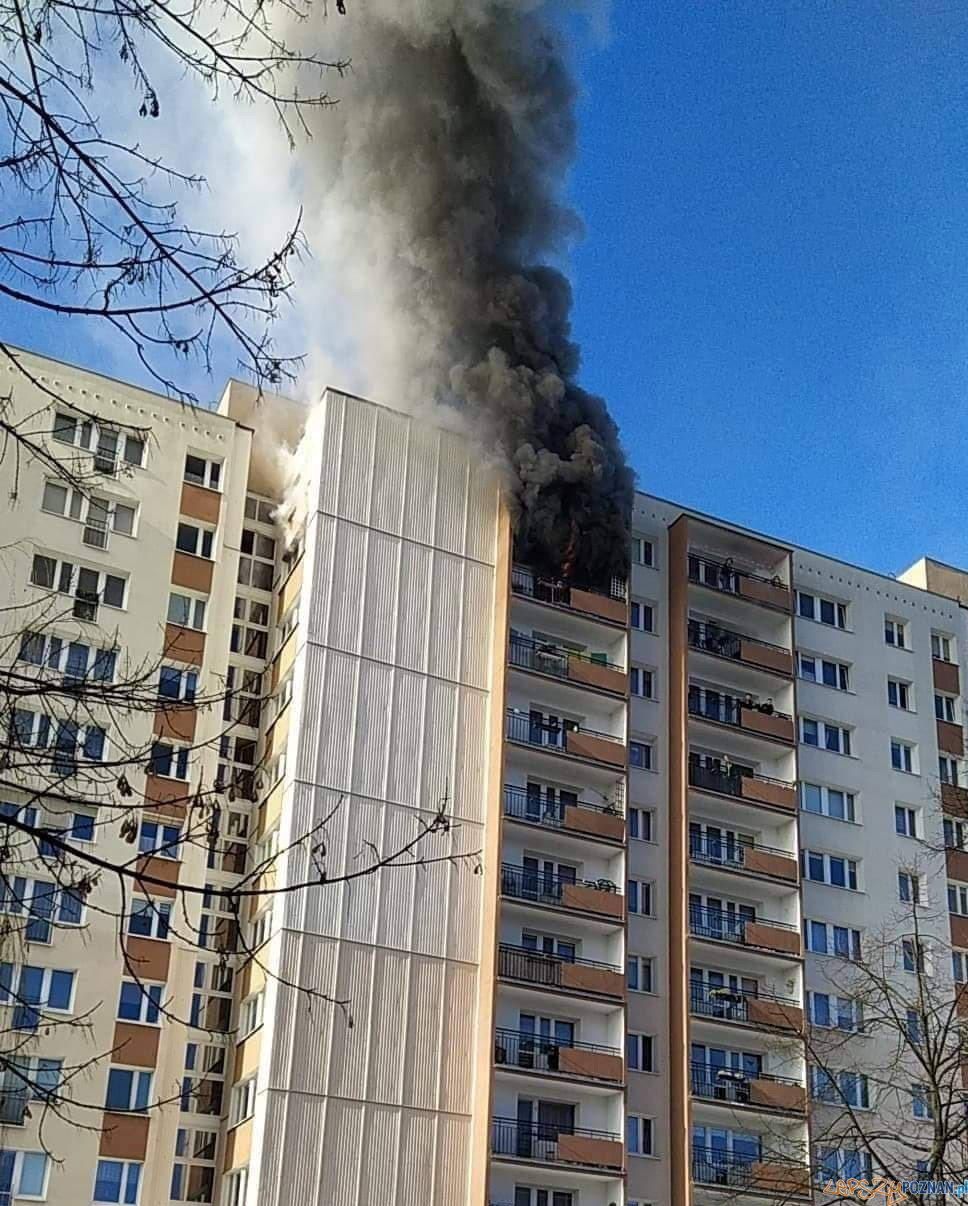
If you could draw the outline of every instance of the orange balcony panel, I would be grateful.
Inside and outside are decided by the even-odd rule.
[[[226,1171],[232,1168],[246,1166],[249,1162],[252,1143],[252,1121],[249,1119],[230,1129],[226,1135],[223,1166]]]
[[[749,1098],[750,1104],[789,1111],[804,1112],[806,1108],[806,1091],[802,1086],[775,1082],[767,1079],[752,1079],[749,1086]]]
[[[744,865],[747,871],[780,879],[793,883],[797,882],[799,877],[797,860],[793,857],[789,857],[752,847],[744,850]]]
[[[964,984],[956,985],[956,1009],[959,1016],[964,1016],[968,1015],[968,985]]]
[[[213,526],[217,526],[220,510],[221,495],[216,491],[187,482],[183,482],[180,503],[180,514],[196,519]]]
[[[968,882],[968,852],[956,849],[948,848],[946,852],[946,867],[949,877],[964,882]]]
[[[167,982],[171,955],[171,948],[169,942],[163,940],[127,935],[124,942],[126,962],[140,979],[162,983]]]
[[[570,831],[618,841],[623,841],[625,834],[625,820],[622,815],[597,811],[572,805],[567,805],[564,812],[563,827]]]
[[[624,1063],[620,1056],[599,1052],[564,1047],[559,1049],[558,1062],[558,1072],[574,1076],[610,1081],[619,1084],[624,1081]]]
[[[163,815],[184,816],[189,800],[189,786],[186,782],[152,774],[145,774],[144,800],[148,811]]]
[[[111,1051],[111,1058],[117,1063],[138,1067],[153,1068],[157,1066],[159,1042],[161,1032],[159,1027],[121,1021],[115,1023],[114,1038]]]
[[[774,714],[761,712],[754,708],[748,708],[744,706],[740,708],[740,725],[744,730],[789,743],[794,742],[794,726],[791,718]]]
[[[179,551],[175,551],[173,559],[171,577],[171,583],[205,594],[210,594],[215,564],[210,560]]]
[[[566,752],[570,755],[607,763],[611,765],[623,767],[626,765],[627,752],[624,743],[610,740],[587,732],[569,730],[566,735]]]
[[[792,608],[792,597],[789,588],[781,584],[776,584],[742,575],[738,578],[739,593],[741,597],[782,609],[789,612]]]
[[[810,1186],[809,1171],[806,1165],[801,1166],[763,1161],[751,1165],[749,1185],[752,1189],[771,1192],[779,1195],[810,1196]]]
[[[573,682],[594,687],[621,695],[627,694],[628,676],[624,671],[581,658],[570,656],[568,660],[568,679]]]
[[[167,657],[177,661],[194,665],[201,665],[203,660],[205,645],[205,634],[196,630],[182,627],[174,624],[168,623],[165,628],[164,652]]]
[[[176,896],[175,886],[178,882],[180,865],[176,860],[147,855],[139,858],[136,864],[136,871],[138,875],[146,878],[150,881],[142,884],[142,889],[151,895],[166,896]]]
[[[628,605],[627,601],[574,588],[570,588],[569,596],[570,608],[594,615],[607,620],[624,625],[628,625]]]
[[[566,908],[622,920],[625,914],[624,898],[621,894],[580,884],[566,884],[562,888],[562,905]]]
[[[936,690],[953,695],[960,695],[960,677],[958,664],[934,659],[932,663],[933,671],[933,683]]]
[[[801,952],[800,935],[796,929],[782,929],[765,922],[747,922],[744,929],[745,945],[758,948],[772,950],[779,953],[799,956]]]
[[[623,1169],[624,1148],[622,1143],[609,1140],[577,1135],[559,1134],[557,1142],[558,1159],[563,1162],[614,1169]]]
[[[626,991],[625,977],[621,973],[605,968],[592,967],[565,962],[560,965],[560,986],[573,991],[588,992],[618,998],[624,998]]]
[[[798,812],[797,792],[795,786],[773,781],[767,781],[744,775],[740,780],[742,798],[752,802],[765,804],[792,812]]]
[[[968,917],[964,917],[953,914],[949,914],[950,932],[952,945],[960,949],[968,948]]]
[[[104,1112],[99,1152],[102,1157],[143,1161],[147,1150],[149,1118],[143,1115]]]
[[[940,786],[943,811],[955,817],[968,818],[968,789],[948,783],[942,782]]]
[[[177,704],[159,708],[155,714],[154,731],[156,736],[186,743],[194,743],[197,717],[197,710],[193,704]]]
[[[804,1025],[804,1016],[801,1008],[766,999],[752,997],[747,999],[747,1018],[750,1024],[759,1025],[773,1029],[781,1029],[802,1032]]]
[[[936,720],[938,746],[941,751],[959,757],[964,754],[964,737],[962,727],[957,724],[941,720]]]
[[[755,666],[791,677],[793,673],[793,658],[791,653],[786,650],[765,645],[744,639],[740,643],[740,660]]]

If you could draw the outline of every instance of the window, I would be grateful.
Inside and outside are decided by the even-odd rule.
[[[654,674],[653,670],[640,666],[632,665],[629,672],[629,689],[631,695],[651,700],[655,698],[654,693]]]
[[[909,1042],[915,1046],[920,1046],[922,1042],[922,1037],[923,1029],[921,1016],[917,1010],[912,1008],[907,1008],[905,1012],[905,1020],[904,1031]]]
[[[184,475],[184,480],[192,484],[202,486],[214,490],[218,490],[220,486],[222,464],[218,461],[211,460],[188,453],[185,460]]]
[[[265,660],[268,650],[268,638],[269,610],[266,604],[237,596],[234,607],[234,618],[237,622],[233,624],[230,645],[231,652]]]
[[[954,660],[952,654],[954,642],[952,638],[946,635],[932,631],[931,638],[931,650],[933,659],[950,662]]]
[[[912,703],[912,693],[909,683],[895,678],[887,678],[887,693],[889,705],[904,710],[913,710]]]
[[[847,755],[851,754],[851,734],[849,729],[813,718],[801,716],[801,740],[803,744],[825,749],[829,751]]]
[[[155,1024],[159,1022],[164,985],[158,984],[140,984],[134,981],[123,980],[121,986],[117,1017],[122,1020],[143,1023]]]
[[[139,840],[139,853],[147,855],[176,860],[180,857],[180,826],[143,820],[141,824]]]
[[[902,941],[902,962],[904,970],[911,973],[930,974],[928,962],[928,950],[926,944],[919,940],[905,937]]]
[[[847,628],[847,606],[843,603],[817,595],[797,591],[797,601],[798,613],[800,617],[843,629]]]
[[[922,885],[918,876],[906,871],[898,871],[897,879],[898,885],[898,897],[901,902],[919,904],[923,904],[922,891]]]
[[[635,1115],[627,1115],[627,1150],[629,1155],[644,1156],[651,1156],[653,1152],[653,1119]]]
[[[803,874],[809,880],[858,891],[858,863],[853,859],[805,849],[802,853]]]
[[[109,1070],[105,1104],[105,1109],[113,1111],[130,1112],[146,1112],[150,1100],[153,1072],[112,1066]]]
[[[64,1060],[33,1056],[7,1055],[5,1059],[5,1067],[0,1076],[0,1123],[23,1125],[28,1114],[30,1101],[47,1101],[60,1087]],[[4,1187],[0,1178],[0,1191]]]
[[[884,635],[886,644],[902,649],[908,647],[907,632],[907,626],[905,621],[890,617],[885,617],[884,628]]]
[[[93,1202],[99,1204],[103,1203],[120,1204],[124,1206],[137,1206],[142,1164],[130,1161],[120,1161],[100,1159],[97,1165]]]
[[[189,776],[189,747],[183,746],[174,746],[168,742],[156,741],[152,743],[148,766],[149,772],[154,775],[182,780],[187,780]]]
[[[33,558],[31,576],[32,584],[42,588],[73,596],[75,600],[72,610],[73,618],[86,621],[96,621],[99,604],[116,608],[124,608],[126,579],[118,575],[77,565],[73,563],[35,553]]]
[[[948,881],[947,888],[948,911],[952,914],[968,917],[968,885]]]
[[[629,838],[646,841],[654,841],[654,810],[634,807],[628,810],[627,827]]]
[[[627,895],[628,913],[653,917],[653,882],[630,878],[627,882]]]
[[[962,950],[952,950],[952,972],[955,982],[961,984],[968,983],[968,951]]]
[[[80,726],[75,722],[66,720],[53,721],[49,716],[14,708],[9,735],[11,744],[18,748],[51,749],[51,770],[59,776],[66,777],[76,773],[79,758],[94,762],[104,760],[106,735],[104,729],[96,725]]]
[[[850,1032],[863,1032],[863,1018],[861,1002],[823,992],[808,991],[807,998],[809,1019],[811,1024],[821,1027],[838,1029]]]
[[[853,794],[840,789],[827,787],[803,781],[801,785],[801,806],[803,810],[843,821],[855,822],[855,799]]]
[[[897,739],[891,739],[890,747],[891,755],[891,764],[893,769],[906,773],[916,773],[916,748],[913,744]]]
[[[968,822],[956,818],[944,817],[943,822],[944,844],[946,848],[961,850],[968,849]]]
[[[32,880],[22,877],[0,879],[0,914],[25,916],[28,920],[21,933],[27,942],[50,943],[54,923],[64,926],[76,926],[81,924],[84,910],[83,899],[77,892],[69,888],[63,888],[49,881]]]
[[[918,810],[901,804],[896,804],[894,808],[895,830],[898,835],[916,839],[919,835]]]
[[[17,1151],[9,1148],[0,1149],[0,1200],[5,1206],[13,1201],[25,1198],[43,1200],[47,1198],[48,1164],[48,1156],[42,1152]]]
[[[278,504],[269,500],[260,499],[252,495],[247,495],[245,499],[244,512],[246,518],[266,525],[271,525]]]
[[[914,1118],[920,1120],[932,1120],[934,1116],[932,1105],[929,1096],[929,1087],[923,1084],[916,1083],[911,1086],[912,1112]]]
[[[829,955],[857,961],[861,959],[861,930],[805,918],[804,925],[804,936],[806,949],[814,954]]]
[[[174,625],[199,631],[204,631],[205,625],[206,600],[175,593],[171,593],[169,597],[167,615],[168,622]]]
[[[104,549],[108,544],[108,533],[112,531],[129,536],[133,535],[137,508],[133,505],[94,495],[87,495],[79,489],[69,487],[49,479],[45,484],[40,508],[45,512],[84,523],[83,542],[93,547]]]
[[[260,992],[247,998],[240,1005],[237,1039],[241,1039],[252,1033],[262,1024],[264,1005],[264,993]]]
[[[849,690],[849,668],[847,664],[821,658],[810,654],[798,653],[798,672],[801,679],[818,683],[845,691]]]
[[[654,634],[655,609],[653,604],[641,599],[632,598],[630,606],[630,625],[634,629]]]
[[[810,1065],[808,1071],[811,1097],[815,1100],[830,1104],[844,1104],[854,1108],[867,1109],[870,1105],[868,1078],[865,1074],[845,1071],[834,1072],[828,1069]]]
[[[208,559],[213,558],[214,530],[183,522],[177,524],[176,541],[176,549],[182,552]]]
[[[96,423],[89,418],[76,416],[66,411],[55,412],[52,434],[54,441],[95,452],[95,466],[104,472],[116,472],[119,453],[127,465],[140,468],[143,463],[145,443],[143,436],[123,432],[106,424]]]
[[[654,770],[654,760],[653,756],[654,748],[652,742],[630,741],[628,746],[629,752],[629,764],[632,768]]]
[[[161,666],[159,674],[158,694],[160,699],[168,699],[187,702],[194,701],[197,692],[198,676],[197,672],[193,670],[182,670],[168,666]]]
[[[855,1149],[820,1147],[818,1151],[818,1178],[821,1182],[855,1179],[871,1180],[872,1161],[869,1151]]]
[[[89,679],[111,682],[114,678],[118,651],[111,649],[99,649],[80,642],[68,640],[55,635],[29,632],[22,634],[17,660],[61,673],[68,679]]]
[[[653,970],[654,960],[650,957],[635,955],[629,955],[627,961],[627,985],[630,991],[649,993],[654,992],[653,983]]]
[[[148,938],[165,939],[169,937],[171,910],[171,903],[138,898],[134,899],[129,916],[127,931],[130,934]]]
[[[961,783],[961,776],[958,762],[955,758],[941,754],[939,757],[939,778],[942,783],[947,783],[956,786]]]
[[[627,1046],[627,1066],[629,1070],[644,1072],[654,1072],[654,1047],[653,1036],[634,1032],[628,1032],[626,1040]]]
[[[276,548],[276,542],[273,538],[250,529],[243,529],[241,541],[241,554],[239,560],[237,581],[241,584],[265,591],[271,590],[274,575]]]
[[[244,1206],[246,1195],[248,1179],[248,1171],[246,1167],[226,1173],[223,1179],[223,1201],[222,1206]]]
[[[934,693],[934,704],[935,714],[937,719],[948,723],[957,723],[956,701],[954,697],[939,693]]]
[[[651,567],[654,566],[654,547],[651,541],[641,536],[633,535],[630,542],[630,556],[633,563]]]
[[[255,1076],[233,1086],[231,1101],[230,1114],[230,1125],[235,1125],[252,1116],[255,1107],[256,1085]]]
[[[14,1029],[33,1031],[37,1029],[43,1009],[66,1013],[71,1011],[74,992],[75,972],[8,963],[0,963],[0,1004],[15,1004],[12,1023]]]

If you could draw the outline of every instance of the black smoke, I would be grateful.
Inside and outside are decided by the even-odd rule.
[[[560,199],[575,147],[575,92],[548,6],[533,0],[354,0],[345,18],[327,26],[353,61],[339,107],[319,118],[319,173],[332,173],[343,205],[353,208],[356,260],[362,274],[370,267],[380,296],[370,300],[385,318],[372,326],[373,356],[380,357],[391,325],[400,369],[414,389],[462,408],[511,467],[518,555],[543,571],[595,584],[625,572],[633,480],[605,402],[578,387],[579,353],[570,331],[571,288],[563,274],[551,265],[578,230],[575,216]]]

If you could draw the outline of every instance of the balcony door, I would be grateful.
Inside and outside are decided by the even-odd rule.
[[[568,1021],[544,1016],[521,1013],[519,1017],[519,1066],[557,1071],[559,1067],[559,1047],[573,1047],[575,1039],[575,1023]]]
[[[538,708],[531,708],[529,712],[529,739],[531,744],[547,746],[558,749],[564,749],[566,741],[566,732],[579,729],[579,724],[577,720],[546,712]]]
[[[735,1049],[692,1043],[691,1048],[691,1058],[694,1092],[702,1096],[711,1097],[719,1100],[746,1101],[749,1096],[749,1082],[759,1076],[762,1070],[762,1055]]]
[[[519,1098],[517,1106],[518,1133],[517,1154],[522,1157],[549,1160],[555,1159],[557,1154],[557,1142],[559,1134],[570,1134],[574,1132],[576,1107],[572,1104],[526,1098]]]
[[[525,931],[522,935],[522,946],[527,950],[532,950],[538,953],[557,957],[566,962],[574,962],[577,954],[577,948],[575,943],[555,936]]]
[[[708,1016],[726,1018],[742,1018],[747,998],[757,996],[758,986],[756,979],[694,966],[690,969],[690,981],[692,1004],[694,1010]]]
[[[704,936],[718,938],[738,938],[742,936],[744,923],[756,921],[756,909],[752,906],[738,903],[730,900],[698,893],[689,893],[690,920],[692,928]]]
[[[574,1206],[574,1195],[569,1191],[556,1191],[548,1189],[523,1186],[516,1186],[513,1206]]]
[[[523,856],[522,895],[530,899],[537,899],[541,897],[550,897],[560,900],[563,885],[576,883],[577,878],[577,868],[570,864],[560,863],[550,859],[542,859],[532,856]]]
[[[752,836],[716,825],[690,821],[689,828],[690,856],[694,858],[719,864],[742,864],[745,851],[755,844]]]
[[[578,792],[529,780],[526,789],[526,818],[535,822],[554,822],[559,824],[563,822],[566,807],[578,804]]]

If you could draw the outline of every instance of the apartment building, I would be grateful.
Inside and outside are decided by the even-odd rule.
[[[12,601],[3,661],[20,675],[119,682],[145,666],[150,708],[92,707],[80,723],[60,701],[47,719],[12,716],[11,742],[28,755],[3,777],[5,816],[36,819],[74,849],[138,871],[138,881],[105,874],[83,900],[53,894],[52,850],[19,843],[3,910],[26,921],[0,968],[8,1044],[30,1073],[6,1072],[1,1107],[0,1199],[69,1203],[378,1206],[631,1206],[808,1201],[820,1172],[863,1173],[863,1157],[831,1140],[829,1087],[817,1073],[814,1035],[834,1034],[847,1091],[908,1135],[927,1125],[918,1091],[878,1104],[873,1073],[889,1056],[844,986],[864,953],[897,945],[899,977],[927,951],[937,992],[952,995],[968,971],[962,692],[968,575],[927,560],[892,580],[642,494],[636,496],[628,580],[568,584],[519,562],[497,484],[465,436],[331,389],[311,411],[231,382],[215,410],[191,410],[129,385],[24,353],[34,384],[9,373],[15,408],[41,448],[78,469],[77,490],[40,454],[0,460],[14,537],[6,558]],[[924,949],[897,941],[916,899]],[[146,753],[123,768],[131,805],[118,800],[118,765],[132,748]],[[52,1084],[75,1105],[43,1109]]]

